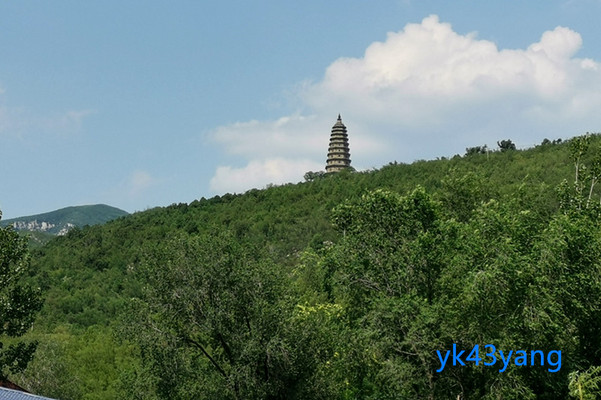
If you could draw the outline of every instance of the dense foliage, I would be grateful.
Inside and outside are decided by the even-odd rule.
[[[32,325],[36,313],[40,308],[42,304],[37,291],[24,283],[22,279],[29,265],[29,261],[26,241],[10,228],[0,228],[0,381],[4,380],[9,373],[18,373],[25,369],[31,359],[36,348],[37,343],[24,340],[18,340]],[[2,215],[0,211],[0,220]]]
[[[38,354],[26,372],[13,378],[34,391],[64,399],[153,398],[293,399],[500,398],[588,398],[598,391],[601,362],[601,242],[599,178],[599,136],[586,136],[563,142],[547,140],[534,149],[519,151],[506,139],[500,152],[467,149],[465,157],[384,166],[379,170],[360,173],[310,174],[304,184],[273,187],[149,210],[100,226],[77,229],[34,252],[31,281],[42,288],[47,300],[30,338],[40,340]],[[498,366],[448,366],[441,372],[437,352],[456,347],[467,350],[488,344],[504,350],[562,350],[561,369],[550,373],[548,366],[511,366],[501,374]]]

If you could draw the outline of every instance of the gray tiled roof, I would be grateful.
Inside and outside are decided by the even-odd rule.
[[[54,400],[49,398],[35,395],[27,393],[20,391],[4,388],[0,387],[0,400]]]

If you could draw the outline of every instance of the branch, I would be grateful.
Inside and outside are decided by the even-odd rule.
[[[182,338],[184,341],[193,345],[202,351],[202,353],[206,356],[219,372],[223,377],[227,379],[227,375],[223,369],[204,348],[200,343],[190,338]]]

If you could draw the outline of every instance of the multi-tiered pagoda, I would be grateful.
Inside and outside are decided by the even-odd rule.
[[[332,128],[329,144],[326,167],[326,172],[337,172],[349,168],[351,163],[347,131],[346,126],[342,123],[341,116],[338,114],[338,120]]]

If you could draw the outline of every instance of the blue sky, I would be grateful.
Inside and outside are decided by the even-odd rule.
[[[0,4],[0,207],[5,218],[34,214],[72,205],[106,203],[131,212],[231,192],[239,193],[271,183],[300,182],[305,171],[323,170],[330,130],[339,112],[348,128],[353,164],[357,169],[377,168],[394,160],[406,162],[465,153],[465,147],[486,144],[494,148],[497,140],[510,138],[520,147],[531,147],[546,138],[563,138],[601,130],[601,47],[600,0],[528,1],[358,1],[151,1],[23,1]]]

